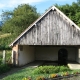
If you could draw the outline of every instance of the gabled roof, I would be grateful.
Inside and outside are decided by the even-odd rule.
[[[71,23],[69,24],[72,24],[76,29],[80,30],[80,28],[71,20],[63,13],[57,8],[54,6],[49,9],[41,16],[34,22],[23,32],[8,46],[13,46],[23,35],[35,25],[36,25],[37,22],[41,20],[44,16],[52,10],[55,11],[55,10],[61,15],[69,22]]]

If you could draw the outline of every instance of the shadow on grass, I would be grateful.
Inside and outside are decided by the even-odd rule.
[[[11,70],[5,73],[1,74],[0,75],[0,79],[2,79],[6,77],[10,77],[12,74],[14,79],[15,75],[16,75],[20,73],[21,75],[21,73],[24,74],[28,73],[29,69],[30,70],[32,69],[28,66],[30,65],[26,65],[22,67],[15,67],[11,68]],[[12,80],[11,78],[10,80]],[[25,73],[25,71],[26,71],[26,72]],[[21,76],[20,75],[20,77],[21,77]],[[23,77],[23,76],[22,75],[22,77]],[[9,79],[8,78],[8,80],[9,80]]]

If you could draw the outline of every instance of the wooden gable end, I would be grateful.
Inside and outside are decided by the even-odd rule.
[[[75,25],[70,22],[66,17],[63,16],[65,15],[60,14],[56,9],[54,10],[51,9],[48,13],[37,22],[36,23],[36,24],[31,27],[25,34],[20,37],[16,43],[20,45],[80,45],[80,31],[79,29],[75,27]]]

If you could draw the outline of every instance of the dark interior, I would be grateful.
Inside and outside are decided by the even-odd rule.
[[[60,49],[58,52],[58,65],[67,65],[68,55],[68,54],[67,50],[63,48],[64,49]]]

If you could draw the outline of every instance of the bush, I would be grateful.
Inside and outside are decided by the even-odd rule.
[[[67,66],[60,66],[60,70],[58,71],[63,72],[71,71]]]
[[[2,63],[2,52],[0,50],[0,66]]]
[[[6,64],[1,64],[0,67],[0,74],[6,72],[10,70],[10,67]]]
[[[41,66],[37,68],[33,71],[34,74],[38,74],[49,73],[53,73],[53,72],[55,68],[55,66]]]
[[[2,63],[2,59],[0,57],[0,66]]]
[[[68,67],[64,66],[39,66],[41,67],[37,67],[37,68],[33,70],[33,74],[47,74],[45,73],[49,74],[54,73],[63,72],[70,71],[70,69]]]

